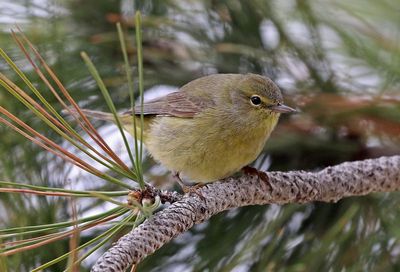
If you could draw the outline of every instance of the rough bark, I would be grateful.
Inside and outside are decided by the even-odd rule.
[[[363,195],[373,192],[388,192],[400,189],[400,156],[393,156],[361,161],[343,163],[332,167],[328,167],[318,172],[293,171],[289,172],[269,172],[256,175],[249,174],[236,178],[229,178],[223,181],[215,182],[203,187],[198,191],[203,197],[193,194],[185,197],[181,200],[174,203],[167,208],[157,213],[152,217],[123,237],[98,260],[91,271],[123,271],[132,264],[136,264],[178,235],[186,231],[194,225],[202,222],[208,219],[213,215],[225,210],[241,206],[254,205],[297,203],[303,203],[315,201],[334,202],[349,196]]]

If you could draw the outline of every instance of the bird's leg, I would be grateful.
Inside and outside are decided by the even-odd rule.
[[[188,186],[183,182],[183,181],[180,177],[180,173],[178,171],[174,171],[172,174],[172,176],[175,182],[178,183],[182,190],[185,192],[185,189],[186,191]]]
[[[242,168],[242,172],[246,175],[257,176],[262,180],[268,182],[269,179],[268,178],[267,174],[261,171],[260,171],[253,167],[249,166],[246,166]]]
[[[190,194],[194,193],[204,200],[205,199],[203,195],[196,190],[204,186],[206,184],[199,183],[192,185],[185,184],[181,178],[179,172],[175,171],[172,175],[176,183],[177,182],[179,184],[182,190],[185,194]]]
[[[244,166],[241,170],[245,175],[258,175],[258,171],[259,172],[256,168],[246,165],[248,166]]]

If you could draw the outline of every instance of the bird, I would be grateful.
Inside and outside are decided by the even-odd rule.
[[[150,155],[159,163],[171,171],[181,181],[182,176],[197,184],[207,184],[230,176],[252,163],[259,156],[278,121],[280,114],[285,113],[293,113],[297,110],[283,104],[282,93],[278,86],[268,77],[252,73],[247,74],[215,74],[201,77],[186,84],[176,91],[134,107],[118,115],[124,129],[134,136],[133,115],[139,121],[135,122],[138,136],[143,129],[143,137],[142,141]],[[110,113],[87,110],[82,110],[88,117],[115,122],[114,116]],[[140,128],[140,115],[142,111],[144,120],[143,127]]]

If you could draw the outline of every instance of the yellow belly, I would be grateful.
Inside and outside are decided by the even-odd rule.
[[[257,126],[252,128],[244,127],[240,127],[235,130],[224,128],[219,125],[208,120],[199,118],[196,122],[189,118],[161,117],[154,117],[149,127],[145,132],[144,144],[154,159],[172,171],[177,171],[194,182],[200,182],[204,183],[213,181],[230,176],[255,160],[262,150],[265,143],[271,132],[276,124],[278,118],[274,118],[262,123]]]

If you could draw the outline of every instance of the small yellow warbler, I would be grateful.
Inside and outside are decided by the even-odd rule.
[[[276,124],[281,113],[296,112],[291,108],[284,105],[280,89],[268,78],[254,74],[215,74],[194,80],[181,87],[179,91],[145,103],[143,108],[144,120],[143,142],[154,159],[169,169],[187,177],[192,181],[203,183],[211,182],[232,175],[255,160],[263,149],[265,143]],[[137,105],[134,109],[121,114],[121,121],[125,129],[133,135],[133,129],[132,114],[139,116],[142,108]],[[114,121],[113,114],[94,111],[84,110],[87,115],[98,119]],[[138,132],[140,122],[137,121]]]

